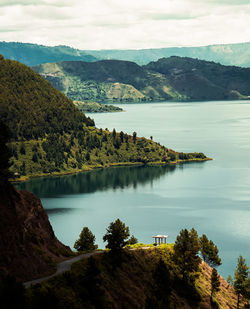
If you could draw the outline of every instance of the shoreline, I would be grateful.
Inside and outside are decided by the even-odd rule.
[[[67,170],[69,171],[63,171],[51,173],[43,174],[37,174],[25,176],[21,176],[19,179],[15,179],[11,178],[9,180],[12,184],[19,183],[25,182],[31,179],[38,178],[54,177],[67,176],[81,173],[86,172],[90,172],[99,169],[103,169],[112,167],[139,166],[170,166],[168,167],[175,166],[181,164],[187,163],[204,162],[214,160],[211,158],[205,158],[203,159],[199,158],[195,158],[193,159],[179,160],[171,162],[172,163],[166,162],[151,162],[147,163],[139,162],[124,162],[110,163],[103,166],[104,165],[92,165],[86,166],[82,169],[73,171]]]

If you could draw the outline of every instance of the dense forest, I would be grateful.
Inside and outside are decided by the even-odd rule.
[[[31,69],[15,61],[5,60],[1,55],[0,66],[0,119],[10,128],[11,138],[9,146],[12,156],[10,169],[15,177],[27,177],[32,175],[63,174],[86,170],[96,167],[103,167],[112,165],[158,163],[168,164],[188,160],[203,160],[207,158],[201,153],[179,153],[165,147],[149,139],[137,137],[136,131],[132,136],[122,132],[110,131],[95,128],[93,120],[87,117],[75,107],[72,101],[59,91],[53,88],[49,83]]]

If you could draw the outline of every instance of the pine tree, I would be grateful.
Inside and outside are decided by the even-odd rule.
[[[210,265],[212,267],[216,267],[220,265],[221,265],[221,260],[218,255],[218,249],[216,245],[210,240],[208,240],[207,236],[203,234],[200,238],[200,249],[201,255],[204,261]]]
[[[122,130],[120,133],[120,139],[123,144],[124,141],[124,132]]]
[[[124,247],[126,243],[126,239],[130,236],[129,229],[119,218],[115,222],[111,222],[108,228],[106,233],[103,237],[103,241],[108,243],[105,247],[111,249],[111,251],[119,251]]]
[[[74,247],[77,251],[89,250],[93,250],[97,249],[97,245],[94,244],[95,240],[95,236],[93,234],[89,229],[88,227],[84,227],[81,232],[79,236],[79,239],[75,242]]]
[[[213,296],[213,295],[220,290],[220,281],[219,279],[220,277],[215,268],[213,268],[211,276],[211,300]]]
[[[239,308],[240,302],[240,297],[241,295],[247,298],[249,298],[249,286],[250,284],[248,267],[245,262],[245,259],[241,256],[239,256],[238,261],[237,267],[235,271],[234,282],[234,288],[237,295],[237,309]]]
[[[173,255],[174,260],[179,268],[181,273],[182,274],[184,279],[187,279],[191,273],[196,271],[198,270],[198,266],[200,262],[198,255],[199,249],[200,248],[198,235],[195,229],[193,228],[190,232],[186,229],[181,230],[180,234],[177,237],[174,246],[174,257]]]
[[[136,143],[137,133],[135,132],[133,132],[133,142]]]

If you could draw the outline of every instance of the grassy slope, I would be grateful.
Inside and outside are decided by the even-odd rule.
[[[129,136],[123,133],[112,132],[95,128],[93,121],[78,110],[70,99],[54,88],[38,74],[26,66],[15,61],[0,59],[0,119],[9,126],[12,136],[12,140],[9,146],[12,153],[12,163],[11,171],[23,179],[32,176],[73,173],[97,167],[103,167],[113,165],[136,164],[173,164],[181,160],[206,160],[205,156],[200,153],[188,154],[178,153],[148,139]]]
[[[189,309],[196,308],[204,309],[213,308],[210,303],[210,284],[211,268],[205,263],[200,264],[200,270],[194,286],[190,287],[186,285],[179,276],[171,258],[172,249],[172,245],[167,245],[160,248],[153,248],[145,250],[126,251],[118,260],[106,253],[99,255],[88,261],[84,260],[74,265],[71,272],[61,276],[42,284],[41,288],[31,289],[31,294],[35,303],[35,295],[39,295],[39,290],[43,293],[43,297],[47,297],[48,289],[55,300],[55,308],[65,308],[65,303],[72,308],[161,308]],[[221,309],[231,308],[232,309],[236,308],[237,298],[231,286],[220,276],[221,289],[214,298]],[[159,267],[159,261],[161,258],[164,262],[164,266]],[[169,299],[165,298],[168,291],[171,294]],[[166,275],[169,270],[170,276]]]

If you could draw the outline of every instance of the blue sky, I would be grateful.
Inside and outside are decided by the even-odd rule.
[[[0,41],[9,41],[29,42],[47,45],[67,45],[81,49],[122,49],[155,48],[175,46],[197,46],[213,44],[250,42],[250,0],[87,0],[0,0]]]

